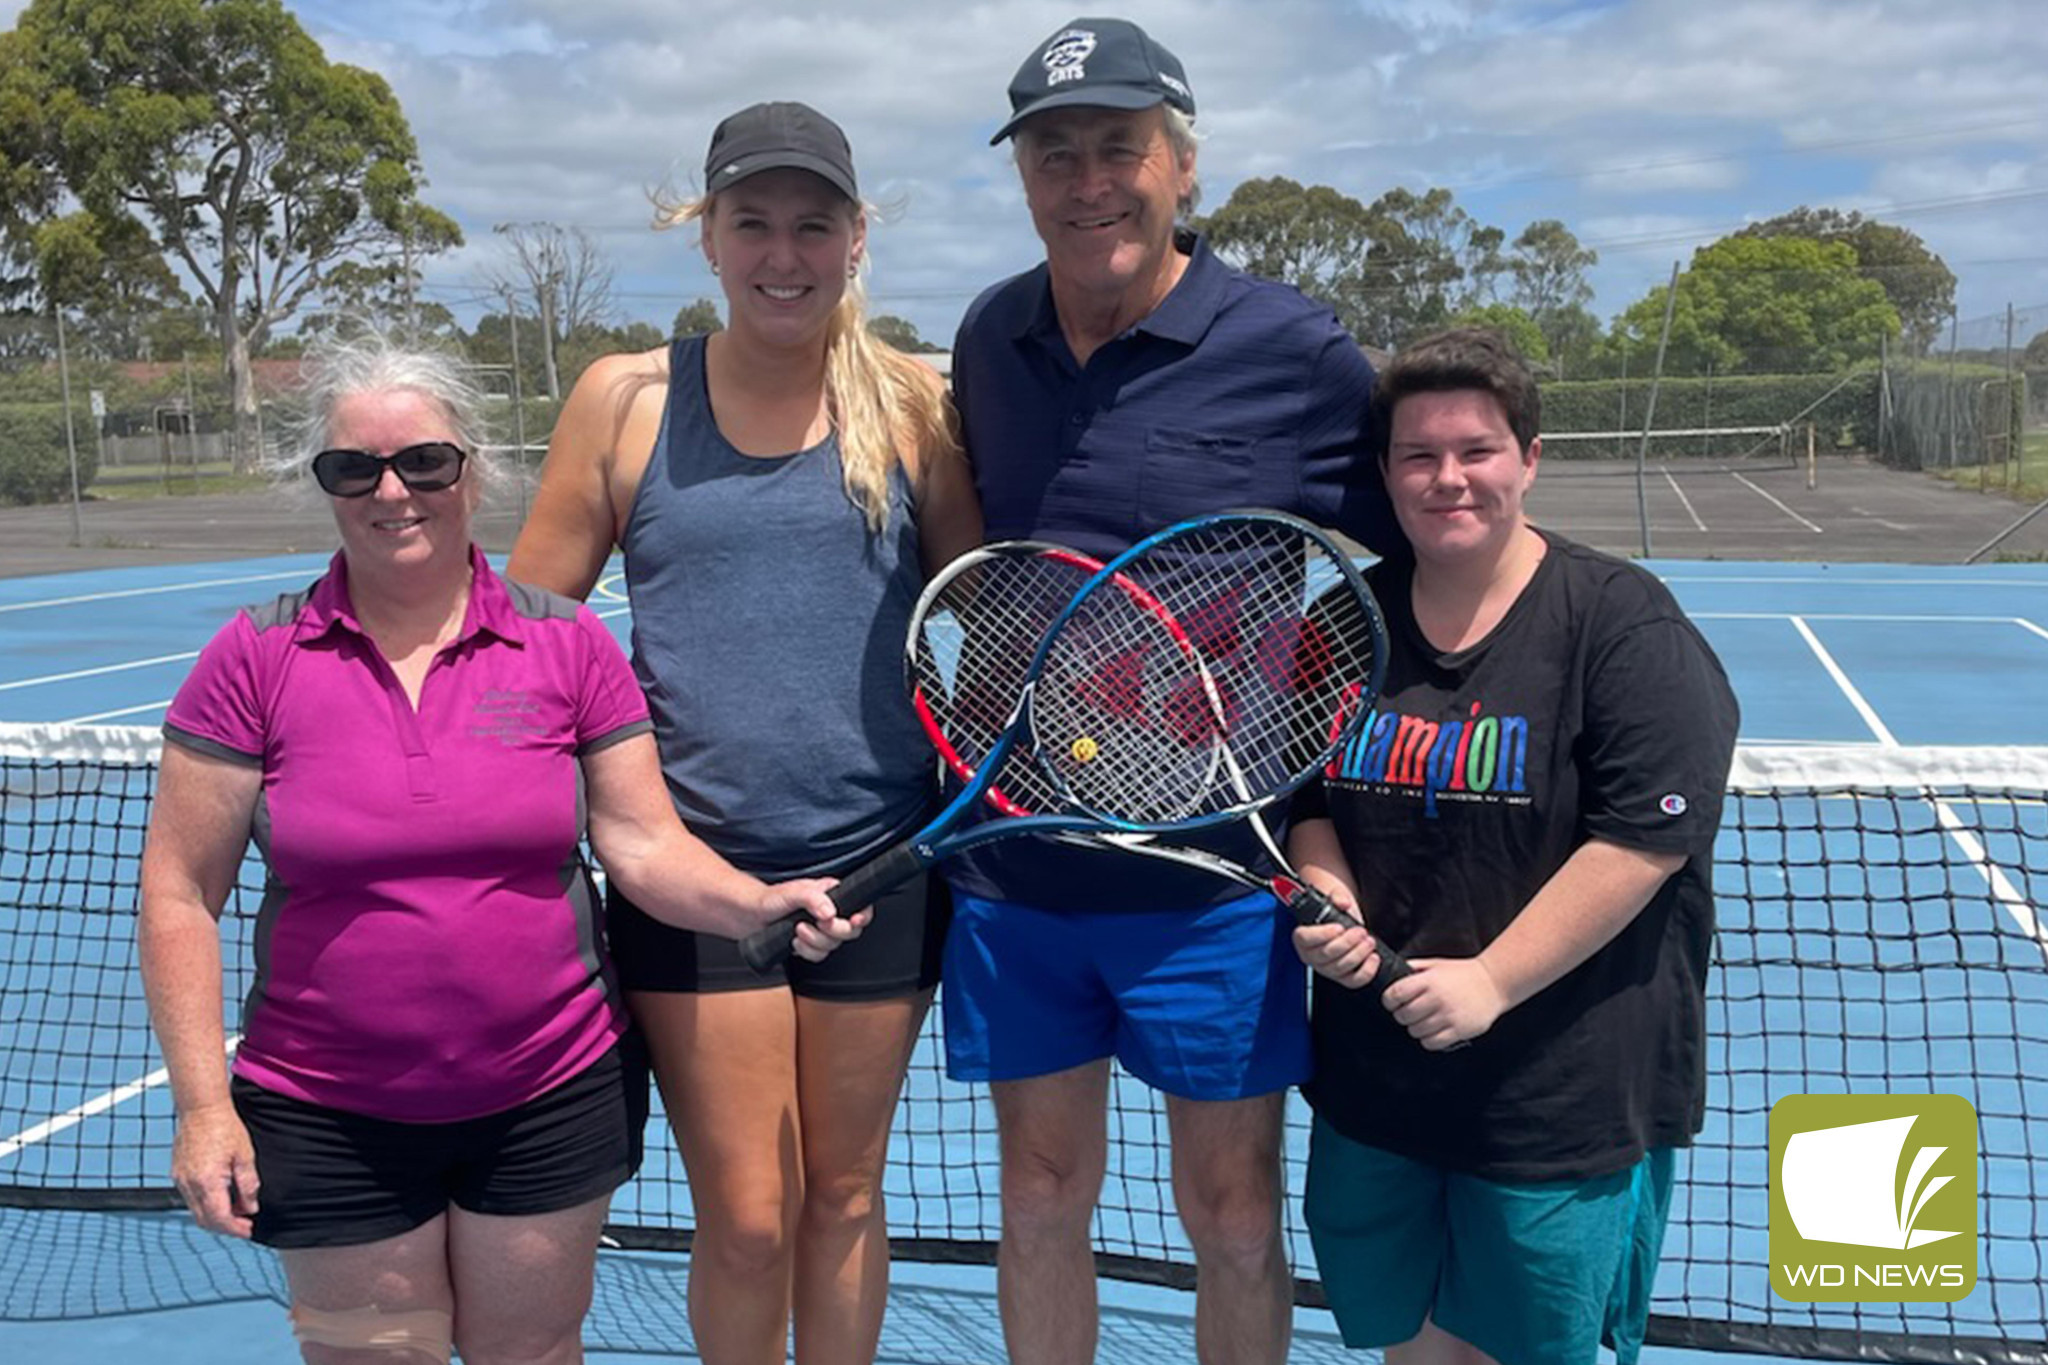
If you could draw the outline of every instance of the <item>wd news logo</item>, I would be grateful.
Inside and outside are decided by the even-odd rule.
[[[1977,1282],[1977,1131],[1975,1110],[1962,1098],[1948,1095],[1869,1096],[1795,1095],[1780,1099],[1770,1111],[1770,1267],[1772,1287],[1781,1298],[1797,1302],[1949,1302],[1968,1296]]]

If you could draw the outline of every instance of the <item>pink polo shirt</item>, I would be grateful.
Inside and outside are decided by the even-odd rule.
[[[506,1110],[554,1087],[600,1057],[623,1033],[624,1015],[599,930],[598,903],[577,855],[585,817],[579,756],[649,730],[647,707],[619,645],[590,611],[564,598],[498,578],[475,550],[472,596],[459,636],[433,659],[416,708],[352,614],[343,557],[310,589],[240,613],[209,643],[166,714],[166,740],[263,771],[252,835],[267,864],[267,887],[255,928],[256,981],[246,1001],[235,1073],[268,1089],[325,1106],[398,1121],[447,1122]]]

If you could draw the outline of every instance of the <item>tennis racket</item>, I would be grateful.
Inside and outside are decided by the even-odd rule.
[[[914,614],[905,655],[916,709],[939,754],[965,785],[930,825],[835,887],[834,904],[853,908],[943,857],[998,839],[1025,834],[1160,834],[1220,824],[1286,794],[1318,770],[1369,711],[1385,653],[1378,612],[1350,560],[1313,526],[1282,514],[1243,512],[1194,519],[1147,538],[1105,565],[1055,546],[1023,541],[984,547],[951,564],[929,585]],[[773,925],[741,945],[748,962],[770,967],[786,953],[794,924]],[[1000,812],[996,818],[965,824],[983,802]],[[1187,623],[1168,605],[1185,602]]]
[[[1195,647],[1153,598],[1097,562],[1042,542],[1012,542],[982,547],[959,557],[928,584],[914,610],[905,649],[914,709],[942,753],[950,753],[940,716],[966,718],[975,737],[987,739],[971,765],[952,764],[966,783],[924,828],[842,878],[829,894],[840,911],[856,909],[947,856],[1002,838],[1043,831],[1094,828],[1109,820],[1124,828],[1168,827],[1201,814],[1221,774],[1218,736]],[[790,916],[740,941],[741,957],[760,973],[786,958],[800,916]],[[992,801],[1006,818],[972,822],[1000,778],[1033,792],[1029,808],[999,794]],[[1195,708],[1179,725],[1156,723],[1168,703]]]
[[[1120,561],[1120,573],[1171,612],[1194,645],[1231,722],[1223,749],[1224,777],[1246,808],[1243,815],[1271,864],[1264,872],[1207,849],[1163,843],[1156,834],[1100,829],[1054,833],[1059,842],[1138,854],[1194,868],[1273,896],[1300,924],[1361,923],[1292,867],[1258,810],[1264,790],[1245,764],[1280,751],[1287,774],[1279,785],[1289,791],[1309,774],[1295,771],[1303,754],[1323,743],[1309,769],[1316,770],[1369,718],[1383,676],[1386,632],[1376,603],[1354,565],[1318,529],[1283,514],[1266,512],[1255,519],[1222,518],[1205,524],[1202,532],[1177,534]],[[993,740],[984,706],[925,716],[944,761],[961,778],[972,778],[975,753],[986,753]],[[1414,971],[1402,954],[1382,944],[1371,989],[1376,992]],[[912,682],[927,707],[950,694],[922,682],[933,670],[925,661]],[[986,797],[1007,815],[1024,812],[1000,787]],[[1262,737],[1274,724],[1297,731],[1281,745]]]

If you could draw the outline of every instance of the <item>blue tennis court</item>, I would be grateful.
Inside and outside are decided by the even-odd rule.
[[[1742,700],[1744,749],[1758,764],[1731,802],[1719,858],[1725,959],[1716,981],[1711,1113],[1674,1213],[1656,1311],[1716,1322],[2048,1342],[2041,1200],[2048,1122],[2048,940],[2039,917],[2048,885],[2048,812],[2038,774],[2048,747],[2048,564],[1849,566],[1650,561],[1720,651]],[[0,847],[0,885],[62,881],[62,914],[17,913],[0,1023],[20,1040],[0,1084],[0,1188],[96,1189],[162,1184],[170,1100],[151,1059],[139,992],[74,991],[71,982],[132,977],[132,872],[148,773],[24,795],[9,768],[8,808],[53,800],[61,825]],[[1777,1302],[1747,1269],[1767,1264],[1765,1115],[1780,1095],[1807,1089],[1963,1093],[1979,1109],[1983,1216],[1979,1288],[1961,1303],[1847,1310]],[[30,749],[48,726],[154,727],[200,647],[237,606],[305,585],[325,558],[304,556],[0,580],[0,720]],[[0,1263],[0,1318],[38,1316],[18,1303],[88,1303],[92,1321],[0,1322],[0,1352],[17,1359],[96,1360],[132,1342],[185,1343],[194,1360],[273,1359],[291,1348],[276,1304],[224,1305],[280,1292],[265,1256],[199,1234],[182,1215],[0,1209],[0,1233],[17,1248],[32,1235],[42,1253]],[[892,1225],[916,1254],[972,1261],[997,1226],[993,1129],[979,1097],[942,1079],[929,1035],[913,1072],[889,1182]],[[1001,1359],[991,1277],[984,1268],[902,1263],[882,1358],[900,1361]],[[1155,1278],[1188,1259],[1164,1186],[1163,1122],[1134,1086],[1119,1096],[1119,1168],[1105,1194],[1100,1246]],[[623,1354],[672,1352],[687,1340],[678,1257],[624,1253],[607,1258],[592,1340]],[[1110,1284],[1101,1359],[1192,1357],[1187,1297],[1175,1290]],[[613,1211],[625,1229],[683,1229],[692,1221],[679,1161],[664,1143]],[[1322,1313],[1301,1311],[1296,1360],[1347,1360]],[[143,1265],[151,1311],[136,1313],[132,1290],[106,1287],[118,1262]],[[623,640],[627,605],[608,576],[591,603]],[[71,1247],[94,1248],[103,1265],[66,1261]],[[248,956],[231,919],[225,954]],[[1668,1365],[1686,1354],[1664,1346],[1646,1357]]]

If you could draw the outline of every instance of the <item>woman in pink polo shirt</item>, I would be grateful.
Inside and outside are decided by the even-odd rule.
[[[651,914],[678,926],[738,937],[796,907],[830,917],[822,880],[766,884],[735,869],[682,827],[664,793],[644,699],[620,648],[586,607],[496,576],[471,541],[470,521],[490,473],[479,443],[476,395],[454,362],[369,339],[324,352],[307,366],[312,420],[300,460],[331,500],[343,548],[310,588],[239,613],[209,644],[173,703],[142,873],[141,956],[153,1021],[169,1066],[179,1118],[173,1160],[175,1181],[201,1225],[277,1247],[291,1287],[293,1324],[310,1361],[366,1350],[483,1363],[579,1361],[599,1231],[612,1191],[637,1169],[647,1101],[644,1062],[629,1030],[578,842],[586,830],[610,877]],[[266,892],[255,927],[257,976],[234,1044],[224,1035],[218,915],[252,838],[266,861]],[[799,952],[815,960],[858,931],[859,917],[807,932]]]

